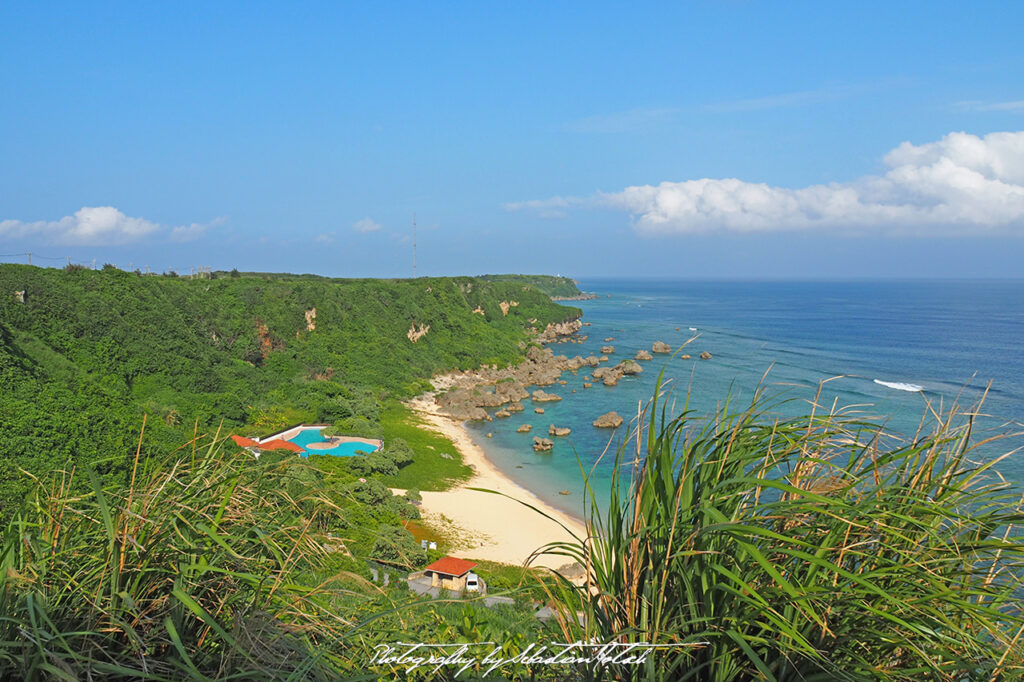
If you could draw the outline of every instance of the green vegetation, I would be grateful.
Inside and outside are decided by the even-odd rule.
[[[1020,643],[1024,632],[1024,538],[1019,534],[1024,513],[1019,496],[986,465],[971,462],[973,411],[934,416],[933,430],[908,443],[888,438],[879,425],[832,413],[782,421],[771,419],[765,403],[756,400],[745,412],[726,407],[707,421],[697,421],[685,412],[672,418],[655,399],[639,429],[646,456],[632,460],[625,445],[618,455],[619,475],[608,506],[592,497],[588,540],[558,545],[554,549],[590,568],[583,589],[565,583],[556,593],[566,642],[580,637],[686,646],[654,655],[646,667],[615,671],[622,679],[736,681],[759,680],[1010,680],[1024,675]],[[580,626],[575,613],[586,614]]]
[[[517,284],[521,287],[531,287],[551,297],[569,298],[582,295],[574,279],[560,276],[542,275],[527,275],[505,274],[503,275],[483,275],[478,278],[487,282]]]
[[[472,470],[461,462],[461,456],[448,439],[424,427],[424,421],[403,405],[392,402],[381,411],[380,423],[385,443],[401,440],[416,454],[416,459],[396,473],[383,479],[389,487],[435,491],[444,490],[471,477]]]
[[[518,361],[530,329],[579,315],[579,310],[554,304],[541,292],[509,282],[487,282],[467,277],[406,280],[336,280],[309,276],[228,274],[212,279],[148,276],[108,268],[56,270],[6,264],[0,267],[0,373],[4,388],[0,406],[0,515],[17,508],[29,487],[24,474],[89,465],[106,481],[123,480],[144,413],[150,415],[148,444],[153,454],[167,454],[194,433],[212,432],[219,426],[252,435],[266,435],[296,422],[327,421],[341,432],[370,437],[385,434],[379,422],[381,407],[430,388],[426,380],[435,372]],[[427,486],[461,478],[459,461],[424,463],[421,473],[436,477]],[[499,304],[507,299],[519,302],[504,314]],[[413,343],[408,332],[430,329]],[[13,297],[13,291],[25,291],[24,303]],[[404,437],[418,456],[415,438]]]
[[[512,648],[542,638],[541,625],[522,608],[484,609],[469,604],[419,603],[397,578],[389,590],[374,582],[362,556],[385,561],[400,579],[405,567],[423,562],[423,550],[405,533],[383,522],[392,511],[378,485],[345,484],[295,455],[280,458],[239,456],[216,444],[187,444],[181,456],[133,458],[130,481],[123,488],[107,491],[93,471],[53,471],[32,490],[31,503],[4,525],[0,561],[0,676],[4,679],[175,679],[316,680],[348,679],[364,672],[375,645],[400,641],[487,641],[507,632]],[[86,479],[87,494],[73,494],[75,477]]]
[[[231,272],[210,281],[103,271],[0,266],[0,622],[0,677],[14,679],[346,679],[357,675],[451,680],[455,672],[406,671],[406,666],[366,666],[377,646],[399,641],[501,643],[509,656],[534,643],[591,639],[687,646],[656,652],[645,666],[613,668],[603,678],[729,682],[829,680],[1012,680],[1024,676],[1024,548],[1022,500],[991,469],[971,461],[974,410],[937,415],[912,442],[896,441],[878,425],[837,413],[778,420],[760,395],[745,411],[726,406],[706,419],[670,414],[656,396],[639,428],[643,457],[620,450],[609,504],[590,493],[589,538],[549,547],[585,567],[582,587],[542,571],[481,562],[478,568],[492,591],[515,596],[514,606],[416,598],[405,588],[406,575],[432,558],[408,529],[448,546],[459,540],[417,523],[419,490],[441,490],[471,475],[448,440],[430,430],[398,400],[421,391],[432,372],[518,360],[532,329],[579,314],[550,302],[543,278],[506,276],[373,282]],[[333,433],[384,438],[382,451],[351,458],[264,451],[258,460],[223,437],[228,432],[265,435],[300,421],[328,422]],[[519,665],[500,675],[539,680],[599,678],[601,671],[584,667]],[[534,600],[551,604],[559,617],[549,626],[533,618]],[[26,290],[24,303],[4,293]]]

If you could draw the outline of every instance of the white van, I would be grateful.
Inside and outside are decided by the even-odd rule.
[[[467,592],[480,592],[480,582],[479,578],[475,573],[469,572],[466,579],[466,588],[465,588]]]

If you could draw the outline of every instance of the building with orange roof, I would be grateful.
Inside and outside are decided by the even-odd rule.
[[[465,590],[467,578],[470,574],[471,569],[477,566],[477,562],[446,556],[428,565],[423,571],[424,576],[431,578],[431,587],[439,587],[449,590],[459,592]]]

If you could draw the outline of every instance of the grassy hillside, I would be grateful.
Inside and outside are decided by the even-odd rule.
[[[382,400],[412,395],[427,387],[426,378],[441,370],[515,362],[533,329],[580,314],[577,309],[556,305],[544,293],[518,282],[488,282],[467,277],[406,280],[337,280],[309,277],[228,275],[204,280],[134,274],[112,268],[60,270],[5,264],[0,267],[0,375],[5,383],[0,405],[0,504],[10,508],[24,493],[22,469],[34,474],[61,466],[89,463],[111,473],[124,469],[144,414],[148,414],[147,443],[159,451],[180,444],[194,429],[213,430],[223,419],[227,426],[267,431],[300,420],[342,421],[361,417],[376,424]],[[517,302],[503,313],[501,302]],[[427,331],[413,342],[408,334]]]

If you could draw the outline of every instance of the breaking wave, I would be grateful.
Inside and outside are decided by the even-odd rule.
[[[890,382],[874,379],[874,383],[897,390],[912,392],[919,392],[923,391],[923,387],[915,384],[896,382]]]

